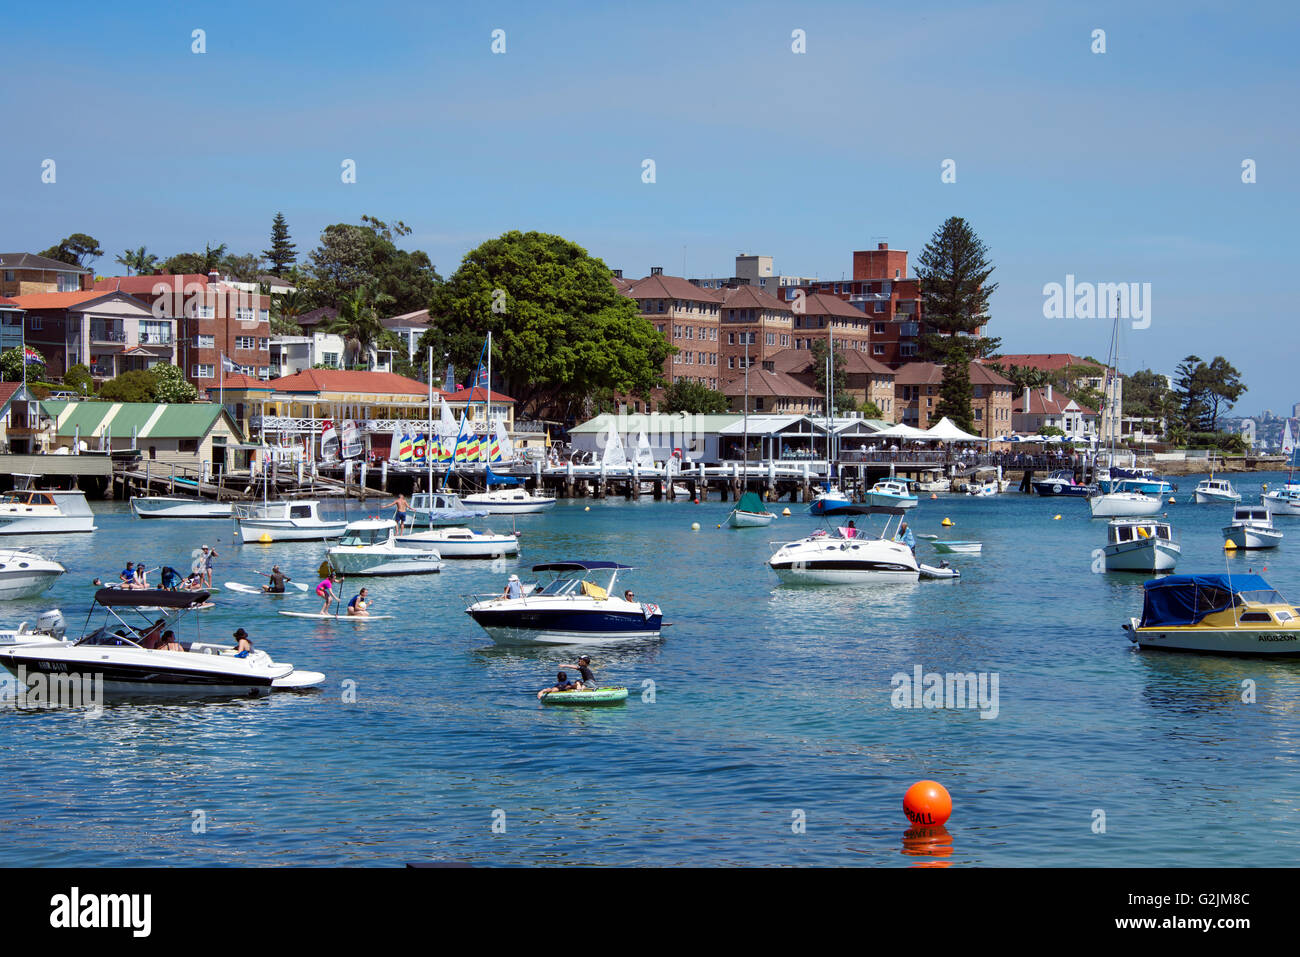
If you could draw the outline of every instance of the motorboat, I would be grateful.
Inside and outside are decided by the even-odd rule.
[[[731,527],[765,527],[771,524],[776,518],[776,513],[770,512],[756,492],[744,492],[734,508],[729,514],[725,522]]]
[[[1090,485],[1080,484],[1076,480],[1074,471],[1069,469],[1054,470],[1045,478],[1032,481],[1033,491],[1042,496],[1087,497],[1096,492],[1096,488]]]
[[[324,520],[320,514],[320,502],[316,500],[298,500],[235,505],[233,513],[238,534],[243,543],[287,541],[321,541],[340,538],[348,524],[342,520]]]
[[[990,480],[984,482],[969,484],[964,493],[969,496],[980,497],[990,497],[999,494],[1000,490],[999,483],[995,480]]]
[[[345,575],[394,575],[435,573],[441,571],[443,563],[439,552],[432,548],[421,548],[399,545],[396,541],[396,523],[389,519],[368,519],[348,524],[339,543],[328,549],[327,560],[331,567]]]
[[[1261,501],[1271,515],[1293,516],[1300,515],[1300,485],[1289,483],[1278,488],[1266,491],[1261,496]]]
[[[0,497],[0,534],[52,534],[90,532],[95,531],[94,514],[86,501],[84,492],[77,490],[29,490],[9,492]]]
[[[1145,517],[1157,514],[1163,506],[1162,500],[1158,497],[1144,493],[1133,487],[1126,487],[1121,481],[1115,491],[1093,495],[1088,499],[1092,518]]]
[[[433,526],[460,525],[467,521],[486,516],[489,512],[484,508],[470,508],[465,505],[458,494],[447,491],[417,492],[409,497],[409,517],[408,524]]]
[[[844,494],[834,482],[825,482],[815,495],[809,507],[809,512],[814,515],[857,514],[865,514],[866,506],[855,504]]]
[[[1274,527],[1271,514],[1266,507],[1250,505],[1243,506],[1239,505],[1234,510],[1232,522],[1222,529],[1225,543],[1230,542],[1238,549],[1267,549],[1277,547],[1283,538],[1283,533]]]
[[[30,598],[41,594],[51,588],[57,578],[67,570],[61,564],[28,551],[8,549],[0,549],[0,600]]]
[[[1222,479],[1208,478],[1200,481],[1193,492],[1196,504],[1213,504],[1228,503],[1235,504],[1241,501],[1241,496],[1228,480]]]
[[[1108,542],[1103,548],[1105,570],[1154,573],[1174,570],[1181,553],[1181,546],[1173,540],[1171,526],[1167,523],[1141,519],[1119,518],[1108,522]]]
[[[929,477],[915,481],[912,486],[918,491],[928,493],[949,492],[953,489],[951,480],[945,477],[941,469],[928,469],[923,472]]]
[[[197,497],[135,496],[130,499],[130,506],[134,517],[145,519],[213,519],[230,518],[232,513],[232,504],[212,502]]]
[[[918,503],[918,497],[909,491],[907,483],[893,479],[876,482],[868,492],[868,503],[874,507],[892,507],[906,509],[914,508]]]
[[[405,533],[396,537],[396,544],[401,547],[432,549],[444,558],[499,558],[518,555],[519,551],[519,541],[516,535],[476,531],[462,526],[436,528],[426,531]]]
[[[32,640],[0,645],[0,665],[28,685],[27,679],[38,675],[52,682],[85,681],[108,692],[213,695],[265,695],[274,690],[302,689],[322,684],[324,674],[299,670],[289,663],[275,661],[262,649],[237,654],[230,645],[180,640],[181,651],[156,650],[148,646],[161,628],[174,629],[182,616],[206,603],[210,593],[102,588],[95,593],[92,615],[97,607],[106,612],[105,624],[75,641],[51,633],[36,635]],[[134,612],[140,623],[134,625],[123,616]],[[163,624],[160,629],[155,623],[160,610]]]
[[[771,543],[778,548],[767,563],[782,581],[789,584],[842,584],[915,582],[919,577],[919,566],[913,550],[907,545],[888,536],[892,520],[887,518],[880,537],[870,537],[852,525],[836,527],[829,531],[821,529],[798,541]],[[903,516],[905,509],[898,507],[870,506],[867,514],[884,514],[894,517]]]
[[[982,554],[982,543],[975,541],[965,541],[951,540],[945,541],[935,540],[930,542],[937,552],[948,554],[954,553],[961,554]]]
[[[618,575],[632,568],[612,561],[560,561],[533,565],[533,573],[554,572],[553,580],[532,589],[525,589],[522,597],[478,596],[465,611],[499,644],[606,644],[625,641],[659,639],[662,625],[662,611],[656,604],[631,600],[616,593]]]
[[[1131,468],[1109,467],[1098,476],[1098,485],[1101,492],[1106,493],[1121,491],[1135,491],[1155,497],[1164,497],[1178,490],[1176,485],[1158,476],[1149,468]]]
[[[1128,621],[1124,626],[1132,642],[1141,648],[1192,652],[1271,657],[1300,657],[1300,612],[1259,575],[1219,573],[1165,576],[1145,583],[1142,616]]]
[[[66,622],[61,612],[57,609],[51,609],[38,615],[34,629],[25,620],[14,629],[0,629],[0,649],[19,646],[59,644],[66,642]]]
[[[522,487],[490,489],[484,492],[465,496],[462,500],[467,507],[483,510],[490,514],[523,514],[541,512],[554,506],[557,500],[553,497],[532,493]]]

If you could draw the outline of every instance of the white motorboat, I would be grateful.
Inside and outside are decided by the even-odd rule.
[[[1123,626],[1131,641],[1143,649],[1151,649],[1268,657],[1300,657],[1300,611],[1287,601],[1265,580],[1256,574],[1220,573],[1166,576],[1145,582],[1143,616],[1131,619]]]
[[[94,514],[87,503],[84,492],[77,490],[21,490],[0,495],[0,534],[52,534],[90,532],[95,531]]]
[[[965,494],[977,497],[990,497],[999,494],[1000,490],[999,484],[996,479],[985,482],[967,485]]]
[[[982,554],[982,543],[975,541],[956,541],[952,540],[946,541],[935,540],[930,543],[939,553],[978,554]]]
[[[615,593],[618,575],[631,567],[608,561],[566,561],[533,565],[533,572],[555,572],[557,577],[543,586],[525,590],[521,597],[477,596],[465,611],[499,644],[565,644],[590,645],[660,638],[662,623],[662,610],[653,603],[636,601]]]
[[[339,543],[328,550],[327,559],[332,568],[346,575],[394,575],[435,573],[441,571],[442,561],[438,550],[400,546],[396,541],[396,523],[387,519],[369,519],[349,523]]]
[[[207,603],[209,593],[103,588],[96,592],[94,602],[109,614],[104,625],[76,641],[69,641],[60,634],[36,632],[30,641],[0,642],[0,665],[23,682],[38,676],[50,682],[84,682],[109,692],[214,695],[265,695],[274,690],[302,689],[323,683],[324,674],[297,670],[292,664],[274,661],[263,649],[237,654],[230,643],[179,642],[181,651],[163,651],[151,647],[163,628],[174,629],[180,616]],[[141,623],[134,626],[119,613],[134,611]],[[162,626],[154,625],[159,609],[162,613]]]
[[[1277,547],[1283,538],[1283,533],[1275,529],[1270,511],[1264,506],[1239,506],[1234,509],[1232,522],[1222,529],[1225,543],[1230,542],[1238,549],[1267,549]]]
[[[1261,501],[1271,515],[1293,516],[1300,515],[1300,485],[1289,483],[1278,488],[1269,490],[1261,495]]]
[[[782,581],[789,584],[840,584],[916,582],[919,578],[919,566],[912,549],[907,545],[888,537],[891,523],[888,518],[880,537],[873,539],[852,525],[837,527],[831,533],[821,529],[799,541],[771,543],[778,547],[767,563]],[[904,509],[896,507],[876,506],[868,509],[868,514],[903,515]]]
[[[1158,497],[1133,489],[1124,487],[1124,483],[1120,482],[1118,488],[1114,491],[1088,497],[1092,518],[1145,517],[1157,514],[1163,506],[1162,500]]]
[[[876,482],[869,491],[867,496],[869,504],[874,507],[892,507],[905,509],[914,508],[918,503],[918,497],[910,492],[906,483],[898,480],[890,479]]]
[[[768,510],[756,492],[745,492],[738,501],[734,509],[729,514],[725,522],[731,527],[765,527],[771,524],[776,518],[776,514]]]
[[[409,498],[410,525],[425,525],[432,526],[456,525],[488,515],[487,509],[481,508],[467,508],[456,493],[445,491],[435,492],[415,492]]]
[[[491,559],[517,555],[519,551],[519,542],[516,535],[479,532],[462,526],[434,528],[428,531],[407,533],[396,537],[397,546],[433,550],[444,558],[480,558]]]
[[[1173,540],[1170,524],[1142,519],[1121,518],[1112,520],[1108,526],[1108,543],[1103,547],[1106,571],[1165,572],[1174,570],[1182,548]]]
[[[30,598],[41,594],[48,590],[59,576],[65,573],[65,568],[59,563],[27,551],[7,549],[0,549],[0,600]]]
[[[35,627],[30,627],[27,621],[21,622],[15,629],[0,629],[0,648],[35,645],[59,644],[65,642],[66,622],[61,612],[57,608],[41,613],[37,618]]]
[[[136,496],[130,499],[130,506],[134,517],[145,519],[217,519],[232,517],[232,504],[212,502],[197,497]]]
[[[1195,500],[1196,504],[1237,503],[1241,501],[1241,495],[1234,488],[1228,480],[1211,478],[1200,481],[1194,491]]]
[[[490,489],[484,492],[465,496],[462,500],[465,505],[471,508],[482,509],[491,514],[520,514],[540,512],[553,507],[556,503],[556,498],[529,492],[523,487]]]
[[[338,538],[348,525],[344,520],[326,520],[320,517],[320,502],[316,500],[265,502],[258,504],[238,504],[234,506],[234,515],[237,531],[243,543],[287,541],[318,541]]]

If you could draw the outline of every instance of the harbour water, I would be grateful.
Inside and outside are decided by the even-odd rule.
[[[229,702],[113,702],[100,713],[0,709],[0,764],[5,832],[0,865],[398,865],[414,861],[464,861],[482,865],[913,865],[920,859],[903,853],[902,794],[916,779],[935,778],[953,794],[951,864],[1032,866],[1292,865],[1299,838],[1300,663],[1136,652],[1119,626],[1140,611],[1143,576],[1093,573],[1093,551],[1106,541],[1105,521],[1089,520],[1086,501],[1011,494],[925,500],[909,515],[914,531],[984,542],[983,556],[950,556],[962,579],[880,587],[782,587],[766,565],[770,542],[800,537],[820,525],[800,504],[768,529],[719,529],[729,504],[564,500],[550,513],[516,518],[523,555],[507,564],[449,561],[442,575],[364,581],[390,620],[359,625],[291,620],[276,609],[317,610],[310,594],[273,598],[217,592],[214,609],[197,613],[205,638],[225,638],[239,626],[275,657],[328,675],[322,691]],[[538,560],[613,559],[638,567],[626,585],[665,610],[662,642],[591,651],[599,678],[632,689],[626,706],[598,709],[542,707],[534,696],[577,651],[497,648],[464,613],[468,594],[500,591],[508,574]],[[257,583],[273,562],[312,585],[324,544],[236,545],[228,521],[135,521],[123,505],[96,502],[96,534],[5,541],[59,559],[70,571],[41,599],[0,604],[6,628],[58,606],[78,634],[89,609],[94,575],[113,580],[127,559],[186,567],[199,544],[218,546],[214,580]],[[1260,569],[1291,601],[1300,601],[1300,520],[1277,519],[1287,536],[1280,550],[1224,558],[1220,533],[1231,507],[1190,505],[1197,476],[1184,476],[1169,518],[1183,547],[1179,572]],[[923,670],[997,676],[997,711],[893,707],[891,678]],[[1284,475],[1233,476],[1247,502]],[[513,520],[495,516],[486,526],[508,531]],[[1242,702],[1245,681],[1255,683],[1255,702]]]

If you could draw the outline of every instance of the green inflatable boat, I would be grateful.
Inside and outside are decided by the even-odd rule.
[[[553,692],[544,695],[540,700],[546,704],[569,705],[592,705],[615,704],[625,702],[628,696],[628,689],[624,687],[608,687],[596,689]]]

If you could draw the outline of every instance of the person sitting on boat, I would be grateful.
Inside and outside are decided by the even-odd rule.
[[[265,576],[269,578],[269,584],[262,586],[262,592],[279,594],[284,592],[286,583],[293,580],[281,571],[278,565],[273,565],[271,574]]]
[[[367,590],[364,586],[349,602],[347,606],[347,615],[364,617],[369,615],[368,608],[368,594]]]
[[[569,681],[566,672],[560,671],[557,675],[557,683],[555,686],[539,691],[537,696],[539,700],[549,693],[577,690],[577,685]]]
[[[626,589],[624,595],[624,600],[630,603],[635,602],[635,597],[633,591],[629,589]]]
[[[129,561],[120,574],[119,579],[120,587],[127,588],[135,588],[135,567],[134,562]]]
[[[253,651],[253,646],[246,633],[243,628],[239,628],[232,634],[235,641],[235,657],[241,658],[246,657]]]
[[[149,586],[147,580],[147,572],[144,566],[143,562],[137,562],[134,579],[134,587],[141,589],[147,589]]]
[[[523,590],[518,574],[511,574],[504,591],[502,597],[508,599],[517,599],[523,597]]]
[[[173,631],[169,630],[164,632],[158,650],[171,651],[184,651],[184,648],[177,642]]]
[[[895,541],[901,542],[909,547],[915,555],[915,537],[906,522],[901,522],[895,537]]]
[[[147,630],[141,633],[140,642],[141,647],[147,650],[155,650],[161,645],[165,619],[160,618]]]
[[[342,582],[342,576],[335,573],[330,573],[317,584],[316,595],[324,600],[320,615],[329,615],[330,605],[340,600],[339,596],[335,593],[334,588],[335,581]]]

